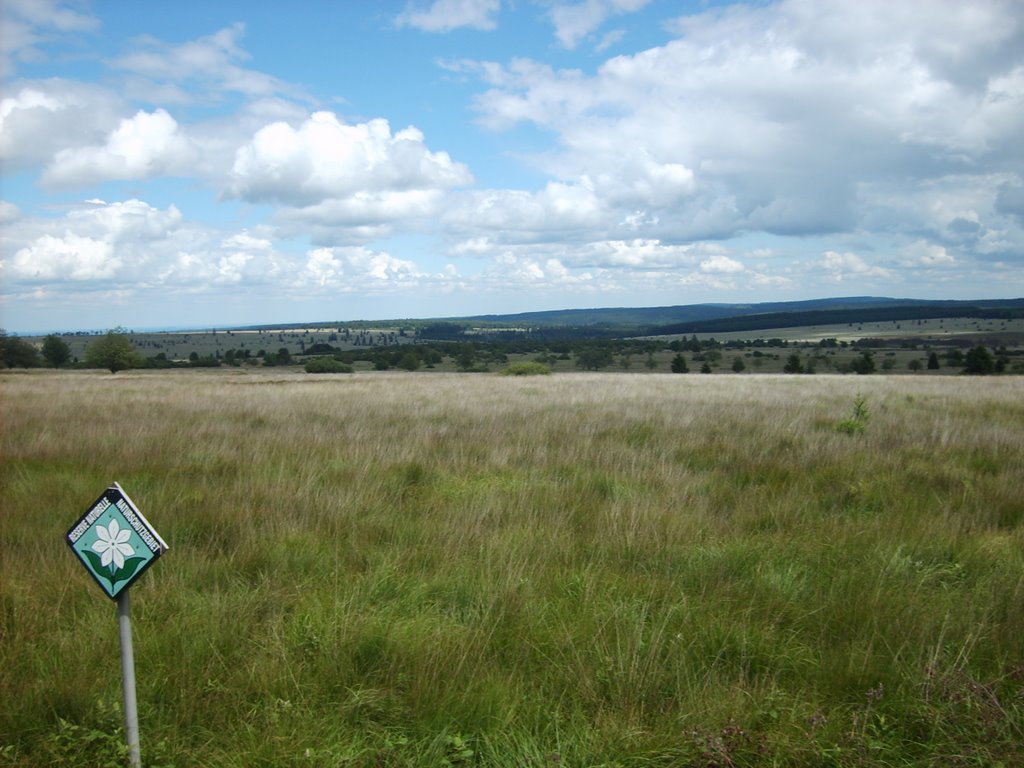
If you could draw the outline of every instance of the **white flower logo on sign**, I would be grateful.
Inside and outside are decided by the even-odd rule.
[[[124,567],[126,556],[133,556],[135,552],[132,546],[127,543],[131,536],[131,532],[126,529],[122,531],[116,519],[111,519],[107,528],[99,524],[96,528],[97,539],[92,545],[92,550],[101,555],[101,565],[110,567],[111,573]]]

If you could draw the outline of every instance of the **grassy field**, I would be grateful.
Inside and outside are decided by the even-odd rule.
[[[120,677],[115,610],[63,543],[68,528],[110,481],[119,480],[172,548],[132,589],[144,765],[189,766],[1017,766],[1024,756],[1024,377],[662,376],[582,373],[529,378],[425,373],[312,377],[290,369],[118,373],[33,371],[0,374],[0,766],[118,766]]]

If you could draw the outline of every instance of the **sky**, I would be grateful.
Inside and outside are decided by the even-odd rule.
[[[122,328],[204,328],[269,323],[446,317],[552,309],[775,301],[862,295],[936,299],[1024,297],[1024,1],[1013,0],[786,0],[732,3],[703,0],[294,0],[178,0],[174,2],[2,0],[0,15],[0,327],[15,333]]]

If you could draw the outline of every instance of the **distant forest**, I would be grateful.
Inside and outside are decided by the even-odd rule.
[[[493,340],[529,337],[547,340],[590,339],[720,333],[841,324],[923,320],[951,317],[1010,320],[1024,318],[1024,299],[984,301],[927,301],[863,297],[851,299],[830,299],[799,302],[744,305],[696,305],[654,308],[570,310],[509,315],[491,315],[426,323],[416,328],[419,338],[452,341],[482,334]]]

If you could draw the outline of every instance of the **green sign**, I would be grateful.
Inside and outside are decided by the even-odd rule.
[[[91,575],[110,598],[114,599],[137,579],[168,547],[118,484],[114,482],[67,532],[66,541]]]

